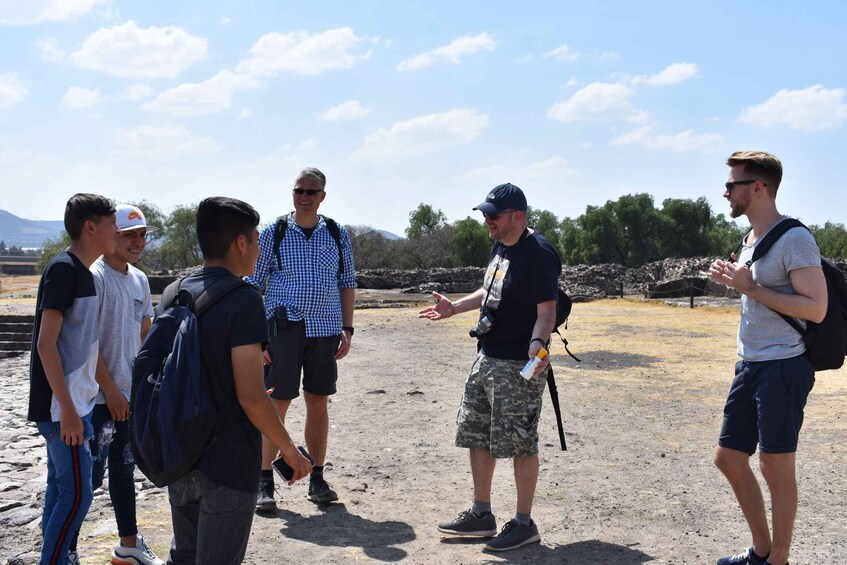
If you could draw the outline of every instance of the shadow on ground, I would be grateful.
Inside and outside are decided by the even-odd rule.
[[[394,546],[414,540],[417,536],[409,524],[398,521],[375,521],[366,519],[349,512],[343,503],[319,506],[323,513],[308,517],[282,508],[274,514],[264,514],[287,522],[280,530],[284,537],[324,546],[353,547],[361,547],[367,556],[380,561],[399,561],[407,557],[407,551]]]
[[[484,563],[492,565],[527,562],[540,563],[582,565],[590,564],[595,565],[638,565],[652,561],[653,557],[631,546],[626,546],[595,540],[588,540],[565,545],[551,546],[533,544],[501,554],[487,552],[492,557]],[[469,540],[465,538],[444,538],[441,543],[450,544],[479,544],[482,549],[485,540]]]
[[[575,352],[582,361],[579,366],[581,370],[597,370],[628,369],[638,367],[646,367],[659,362],[659,358],[647,355],[632,353],[624,353],[606,350],[593,350],[589,351],[581,351]]]

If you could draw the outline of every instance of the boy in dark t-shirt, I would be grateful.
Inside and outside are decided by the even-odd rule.
[[[91,416],[98,390],[95,373],[98,351],[98,312],[94,282],[89,267],[101,254],[114,251],[116,230],[115,208],[107,198],[91,194],[75,194],[67,203],[63,222],[72,242],[68,249],[57,254],[46,266],[39,285],[30,367],[30,393],[27,419],[36,423],[40,433],[47,441],[47,482],[42,520],[43,539],[40,564],[55,564],[78,560],[76,554],[69,554],[71,539],[84,519],[92,499],[91,469],[92,463],[88,441],[93,435]]]
[[[293,482],[308,475],[312,464],[300,454],[284,427],[264,387],[263,374],[262,346],[268,339],[262,299],[257,289],[244,285],[232,291],[213,304],[199,319],[202,374],[209,379],[210,388],[221,411],[221,418],[216,430],[216,439],[188,473],[168,486],[174,536],[168,562],[175,565],[193,563],[237,564],[242,562],[246,551],[256,502],[261,463],[261,433],[270,438],[281,450],[283,458],[294,470]],[[258,232],[259,215],[248,203],[231,198],[213,197],[203,200],[198,207],[196,223],[198,240],[204,259],[202,268],[181,281],[180,288],[188,290],[195,298],[214,282],[226,277],[241,277],[252,274],[259,253]]]

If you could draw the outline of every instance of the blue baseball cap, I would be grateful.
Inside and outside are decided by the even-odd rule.
[[[522,211],[527,211],[527,202],[524,194],[520,188],[510,183],[505,183],[498,186],[491,190],[484,201],[472,209],[478,210],[487,215],[495,215],[507,209]]]

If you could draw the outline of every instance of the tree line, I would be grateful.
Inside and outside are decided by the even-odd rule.
[[[658,208],[650,194],[643,193],[622,196],[601,206],[588,206],[583,214],[575,218],[559,218],[549,210],[531,208],[527,211],[528,223],[546,237],[556,248],[566,265],[612,263],[635,267],[657,260],[699,256],[726,256],[735,249],[749,228],[737,225],[721,213],[715,214],[704,196],[695,200],[666,198]],[[442,211],[422,202],[409,215],[409,224],[402,239],[388,239],[371,226],[351,224],[346,226],[352,242],[357,269],[389,268],[398,269],[475,266],[485,266],[492,246],[482,219],[468,217],[451,223]],[[143,210],[149,224],[158,228],[149,235],[147,248],[138,267],[149,273],[187,268],[202,263],[194,225],[196,205],[180,205],[167,214],[149,201],[131,203]],[[823,226],[809,225],[825,257],[847,257],[847,228],[841,223],[826,222]],[[52,256],[69,245],[69,237],[65,234],[59,238],[45,242],[39,267],[43,268]]]

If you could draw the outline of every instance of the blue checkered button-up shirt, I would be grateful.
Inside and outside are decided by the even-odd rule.
[[[270,320],[278,306],[284,306],[291,321],[305,320],[306,337],[323,337],[341,334],[342,316],[340,294],[341,288],[353,288],[357,286],[350,238],[344,227],[339,224],[344,265],[344,271],[339,275],[338,246],[329,231],[323,218],[319,218],[318,224],[309,239],[289,214],[286,232],[280,247],[282,270],[278,269],[277,259],[273,249],[275,222],[262,228],[259,238],[260,252],[253,275],[247,279],[264,291],[266,316]]]

